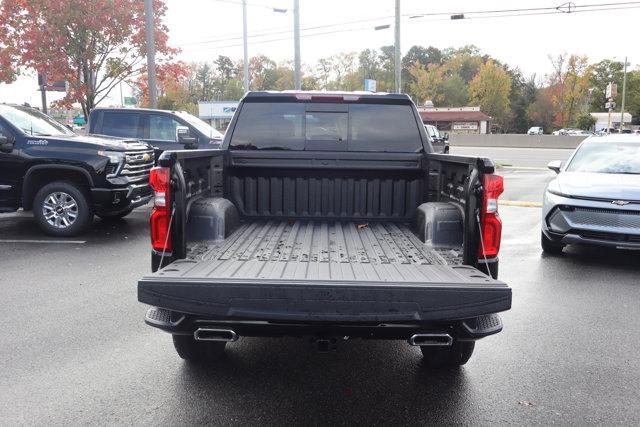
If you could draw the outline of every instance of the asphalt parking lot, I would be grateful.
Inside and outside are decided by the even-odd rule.
[[[228,359],[206,367],[187,365],[175,355],[169,336],[143,325],[144,308],[136,299],[136,280],[149,271],[148,208],[140,209],[118,223],[96,220],[92,232],[82,238],[70,240],[45,238],[28,215],[0,216],[1,272],[3,327],[0,333],[0,419],[3,424],[262,424],[423,424],[444,423],[477,424],[500,423],[580,424],[589,423],[637,425],[640,421],[640,310],[639,253],[586,248],[569,248],[562,257],[543,256],[539,248],[539,208],[501,206],[504,228],[499,276],[514,289],[513,310],[503,314],[504,332],[479,342],[472,360],[460,370],[440,372],[422,368],[420,351],[402,342],[350,341],[336,353],[320,354],[310,351],[305,341],[293,339],[243,339],[228,346]],[[554,175],[542,170],[505,170],[508,199],[539,200],[544,183]]]

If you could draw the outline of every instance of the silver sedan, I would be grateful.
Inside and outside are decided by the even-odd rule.
[[[541,241],[543,252],[559,255],[567,244],[581,244],[607,246],[616,248],[640,250],[640,135],[608,135],[590,137],[583,141],[566,162],[553,161],[547,166],[559,175],[549,183],[545,191],[542,213],[542,230]]]

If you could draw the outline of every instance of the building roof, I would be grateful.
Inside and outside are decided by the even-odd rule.
[[[469,108],[467,107],[463,107],[459,108],[433,108],[419,109],[419,113],[423,121],[437,122],[458,121],[490,121],[492,118],[486,114],[480,111],[478,107]]]

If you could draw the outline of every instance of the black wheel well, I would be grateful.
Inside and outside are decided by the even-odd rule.
[[[89,177],[81,170],[69,168],[59,168],[54,167],[50,168],[39,168],[28,172],[25,178],[22,191],[22,202],[24,210],[32,210],[34,198],[39,189],[46,185],[56,181],[66,181],[71,182],[87,189],[91,185]]]

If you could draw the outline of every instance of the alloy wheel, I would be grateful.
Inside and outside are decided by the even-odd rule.
[[[43,205],[43,215],[48,224],[59,229],[63,229],[71,226],[76,220],[78,216],[78,205],[75,199],[67,193],[63,192],[53,192],[45,197]]]

